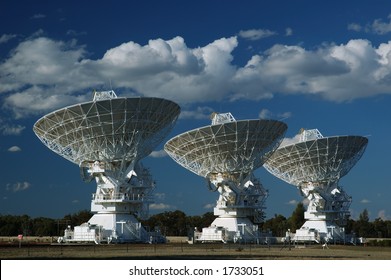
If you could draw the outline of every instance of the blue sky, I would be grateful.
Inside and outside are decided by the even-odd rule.
[[[208,191],[204,179],[183,168],[162,152],[164,143],[171,137],[188,130],[210,124],[209,115],[213,112],[230,112],[238,119],[272,118],[285,121],[288,126],[286,137],[292,137],[302,128],[318,128],[324,136],[345,135],[369,136],[369,144],[361,160],[339,183],[353,199],[351,207],[352,218],[356,218],[364,209],[368,209],[371,218],[391,219],[391,179],[389,166],[391,130],[391,3],[387,1],[248,1],[169,1],[6,1],[0,1],[0,214],[40,216],[60,218],[67,214],[90,208],[91,193],[95,191],[95,183],[84,184],[80,178],[78,167],[47,149],[32,132],[32,125],[44,114],[65,106],[90,100],[94,89],[101,90],[114,89],[118,96],[153,96],[166,98],[179,103],[183,111],[171,135],[143,162],[151,171],[157,183],[155,202],[151,207],[151,214],[179,209],[189,215],[199,215],[212,210],[218,195]],[[296,188],[283,182],[260,167],[255,173],[270,192],[266,204],[267,219],[279,213],[288,217],[302,198]]]

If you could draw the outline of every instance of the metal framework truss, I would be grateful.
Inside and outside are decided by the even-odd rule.
[[[88,224],[102,228],[106,240],[119,239],[129,242],[144,240],[147,235],[133,215],[146,218],[151,200],[151,194],[154,189],[155,184],[148,170],[142,166],[140,160],[150,154],[157,145],[164,139],[174,126],[180,112],[180,107],[174,102],[158,98],[118,98],[113,91],[95,92],[93,101],[67,107],[46,115],[36,122],[33,129],[37,136],[47,147],[68,160],[79,165],[82,179],[87,182],[95,180],[97,184],[97,188],[92,198],[91,211],[95,213]],[[80,226],[78,230],[91,230]],[[96,240],[94,236],[86,241]]]
[[[245,120],[241,121],[236,121],[220,123],[192,130],[179,135],[169,140],[164,147],[166,151],[177,163],[196,174],[203,177],[219,173],[248,173],[263,165],[264,163],[281,142],[287,128],[286,124],[278,121],[266,120]]]
[[[217,114],[219,113],[214,113],[211,115],[212,125],[224,123],[228,122],[232,122],[236,121],[236,120],[231,113],[227,112],[229,113],[223,113]]]
[[[117,98],[105,99],[100,96],[95,101],[75,105],[61,109],[44,116],[35,123],[34,131],[38,137],[47,147],[63,157],[78,165],[85,161],[92,162],[96,161],[111,162],[123,161],[130,162],[143,158],[152,152],[155,147],[165,138],[174,125],[180,111],[179,106],[175,103],[164,99],[139,97],[135,98]]]
[[[264,165],[267,170],[275,176],[293,185],[298,186],[304,183],[311,182],[315,184],[319,183],[324,184],[330,184],[337,181],[342,177],[348,173],[361,157],[364,152],[368,141],[367,138],[360,136],[335,136],[315,139],[278,148]]]
[[[240,232],[241,237],[251,240],[258,240],[259,236],[258,227],[254,225],[263,221],[263,216],[264,203],[268,193],[263,187],[259,180],[253,176],[253,171],[262,165],[280,144],[287,128],[286,123],[270,120],[246,120],[238,121],[229,113],[212,115],[212,125],[189,131],[170,139],[165,145],[165,150],[177,163],[198,175],[206,178],[210,190],[219,192],[219,198],[214,209],[214,214],[219,217],[212,223],[211,228],[203,228],[201,240],[217,241],[222,237],[211,237],[209,233],[221,230],[228,231],[228,235],[232,240]],[[239,230],[241,225],[243,229]]]
[[[268,196],[268,192],[262,185],[258,178],[257,178],[251,173],[245,178],[243,178],[239,181],[234,180],[230,177],[223,177],[223,175],[214,176],[214,178],[208,181],[210,190],[217,190],[220,194],[217,204],[214,210],[214,214],[218,216],[231,216],[250,217],[254,223],[261,223],[264,217],[265,201]]]
[[[300,230],[296,231],[296,240],[306,240],[312,233],[309,231],[314,230],[325,240],[332,238],[336,239],[341,238],[340,234],[345,231],[341,227],[345,225],[349,216],[349,208],[352,200],[338,184],[340,178],[347,174],[362,156],[368,143],[368,139],[360,136],[345,136],[323,137],[317,129],[309,131],[302,130],[300,137],[295,137],[299,142],[278,148],[264,165],[267,170],[275,176],[285,181],[290,184],[297,186],[303,196],[309,200],[309,204],[305,213],[305,218],[307,221]]]

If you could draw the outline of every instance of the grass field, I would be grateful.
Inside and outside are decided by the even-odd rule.
[[[328,248],[319,245],[295,246],[290,247],[279,244],[268,246],[264,245],[242,244],[199,243],[190,245],[184,242],[177,243],[157,244],[128,244],[90,245],[80,244],[68,245],[33,243],[22,243],[20,247],[18,243],[2,243],[0,246],[0,258],[3,259],[136,259],[140,260],[145,259],[258,259],[271,260],[275,259],[284,260],[358,260],[391,260],[391,247],[381,247],[342,245],[328,245]]]

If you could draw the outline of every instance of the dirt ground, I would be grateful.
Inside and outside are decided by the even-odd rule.
[[[290,246],[281,244],[270,245],[240,244],[203,243],[191,244],[181,242],[162,244],[104,244],[106,245],[84,244],[62,245],[55,243],[43,243],[23,242],[20,244],[17,242],[2,242],[0,245],[0,259],[136,259],[140,260],[147,259],[250,259],[279,260],[340,260],[391,260],[391,247],[381,247],[342,245],[329,245],[325,247],[319,244],[311,245]]]

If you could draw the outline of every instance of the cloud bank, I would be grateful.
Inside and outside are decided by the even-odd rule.
[[[95,60],[88,58],[87,46],[79,45],[76,40],[67,41],[57,41],[43,36],[29,38],[17,45],[5,60],[0,62],[0,95],[3,100],[3,109],[8,109],[18,118],[44,113],[67,105],[90,100],[92,90],[104,87],[110,81],[126,95],[140,95],[166,98],[182,104],[205,103],[211,101],[229,100],[234,101],[242,99],[257,100],[271,98],[276,94],[300,94],[313,95],[334,102],[342,102],[384,94],[391,94],[391,41],[373,47],[370,41],[361,39],[351,40],[344,44],[324,44],[316,49],[309,50],[296,45],[276,45],[261,53],[254,55],[243,65],[234,64],[233,52],[239,45],[238,37],[221,38],[201,47],[189,48],[182,37],[176,37],[170,40],[154,39],[143,45],[130,41],[110,49],[100,58]],[[258,38],[265,30],[254,30],[240,35],[249,38]],[[205,116],[211,111],[205,107],[200,107],[198,113]]]

